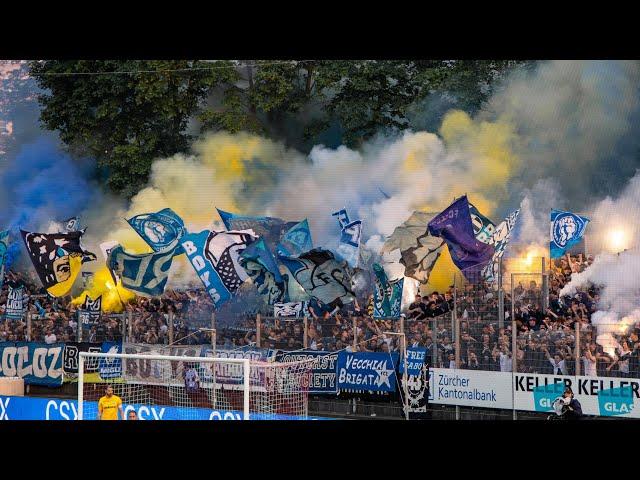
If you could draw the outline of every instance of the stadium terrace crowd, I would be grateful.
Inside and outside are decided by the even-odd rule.
[[[469,282],[457,290],[456,307],[460,325],[459,368],[496,371],[512,371],[512,305],[517,328],[516,337],[517,370],[523,373],[576,374],[576,324],[579,328],[580,375],[640,377],[640,325],[634,325],[625,332],[614,335],[615,345],[607,349],[596,342],[597,333],[591,319],[600,298],[598,286],[579,289],[573,297],[560,297],[560,292],[574,273],[579,273],[592,263],[593,258],[577,255],[555,260],[549,272],[549,306],[544,310],[540,276],[516,282],[512,299],[509,287],[504,290],[504,328],[499,327],[499,302],[497,292],[482,281]],[[384,332],[399,332],[399,321],[372,319],[372,294],[333,312],[313,301],[306,303],[307,326],[306,339],[303,318],[275,319],[264,312],[260,324],[260,347],[287,350],[310,350],[387,352],[400,350],[400,337]],[[173,318],[175,344],[211,344],[210,333],[198,329],[211,326],[212,301],[203,288],[180,291],[167,289],[161,298],[137,297],[127,304],[125,314],[134,319],[130,331],[123,332],[121,315],[103,314],[99,323],[83,336],[84,341],[120,340],[124,332],[128,343],[169,344],[169,317]],[[3,318],[9,285],[24,284],[31,316],[31,340],[51,343],[77,340],[77,308],[69,297],[54,299],[47,296],[45,290],[16,272],[8,272],[0,296],[0,341],[22,341],[27,339],[26,319],[10,321]],[[456,344],[452,330],[453,287],[449,291],[416,297],[403,313],[407,345],[425,347],[431,365],[453,369],[456,364]],[[216,320],[218,348],[233,349],[258,344],[256,313],[240,310],[229,317],[220,314]]]

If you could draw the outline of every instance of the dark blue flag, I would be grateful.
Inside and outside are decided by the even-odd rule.
[[[447,244],[452,260],[457,267],[465,273],[472,271],[476,267],[480,267],[490,261],[493,255],[493,247],[484,243],[477,239],[474,233],[467,196],[462,196],[454,202],[446,209],[430,221],[428,225],[429,233],[434,236],[443,238]]]
[[[266,297],[267,302],[269,305],[286,300],[286,282],[282,277],[275,259],[262,238],[252,243],[240,253],[239,262],[257,287],[260,294]]]

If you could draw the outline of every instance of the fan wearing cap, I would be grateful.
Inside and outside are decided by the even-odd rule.
[[[563,395],[563,399],[566,405],[566,410],[564,416],[567,419],[578,419],[583,416],[581,405],[578,400],[574,398],[574,395],[571,387],[567,386],[564,391]]]

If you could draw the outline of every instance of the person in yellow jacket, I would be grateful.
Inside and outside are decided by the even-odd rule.
[[[105,396],[101,397],[98,403],[98,416],[99,420],[124,420],[124,415],[121,398],[113,394],[113,389],[111,385],[107,385]]]

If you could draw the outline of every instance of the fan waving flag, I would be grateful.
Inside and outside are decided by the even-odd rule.
[[[96,255],[83,249],[80,245],[80,241],[83,231],[49,234],[30,232],[20,230],[24,242],[35,269],[44,287],[51,296],[58,297],[66,295],[70,290],[81,269],[81,265],[86,262],[96,260]]]
[[[178,245],[178,239],[161,251],[145,254],[134,254],[125,252],[121,245],[114,247],[108,254],[107,265],[114,278],[114,283],[119,278],[123,287],[145,296],[158,296],[162,294],[167,283],[169,270]]]
[[[434,236],[443,238],[447,244],[453,263],[464,273],[473,271],[477,267],[485,264],[491,260],[494,252],[493,247],[478,240],[474,233],[467,196],[462,196],[430,221],[428,225],[429,233]]]
[[[280,256],[279,260],[286,266],[303,289],[313,298],[331,308],[339,307],[353,301],[355,297],[350,285],[349,273],[346,265],[341,265],[336,259],[333,253],[327,250],[318,248],[304,253],[297,257],[286,257]]]
[[[341,233],[340,242],[336,251],[352,268],[357,268],[358,264],[360,248],[360,242],[362,230],[362,220],[356,220],[343,227]]]
[[[239,262],[252,280],[256,285],[259,293],[265,297],[269,305],[279,302],[285,301],[286,293],[286,284],[280,273],[276,262],[262,238],[252,243],[244,250],[240,253]]]
[[[401,254],[400,263],[405,266],[404,275],[415,279],[423,284],[427,283],[431,273],[444,245],[444,240],[429,234],[427,225],[434,218],[434,214],[418,211],[414,211],[410,218],[394,230],[393,234],[389,237],[383,246],[381,254],[389,253],[395,250],[400,250]]]
[[[583,217],[570,212],[555,210],[551,210],[550,251],[550,259],[562,257],[568,249],[580,242],[584,234],[586,227],[590,220],[589,218]]]
[[[183,221],[175,212],[168,207],[158,212],[137,215],[127,220],[130,225],[151,248],[157,252],[166,248],[176,240],[180,240],[186,232]],[[184,253],[180,247],[176,250],[176,254]]]
[[[181,241],[183,247],[188,258],[208,293],[214,302],[217,308],[230,299],[240,286],[249,276],[239,263],[240,254],[257,238],[252,230],[240,231],[229,231],[219,232],[206,230],[196,234],[190,233],[185,235]]]

